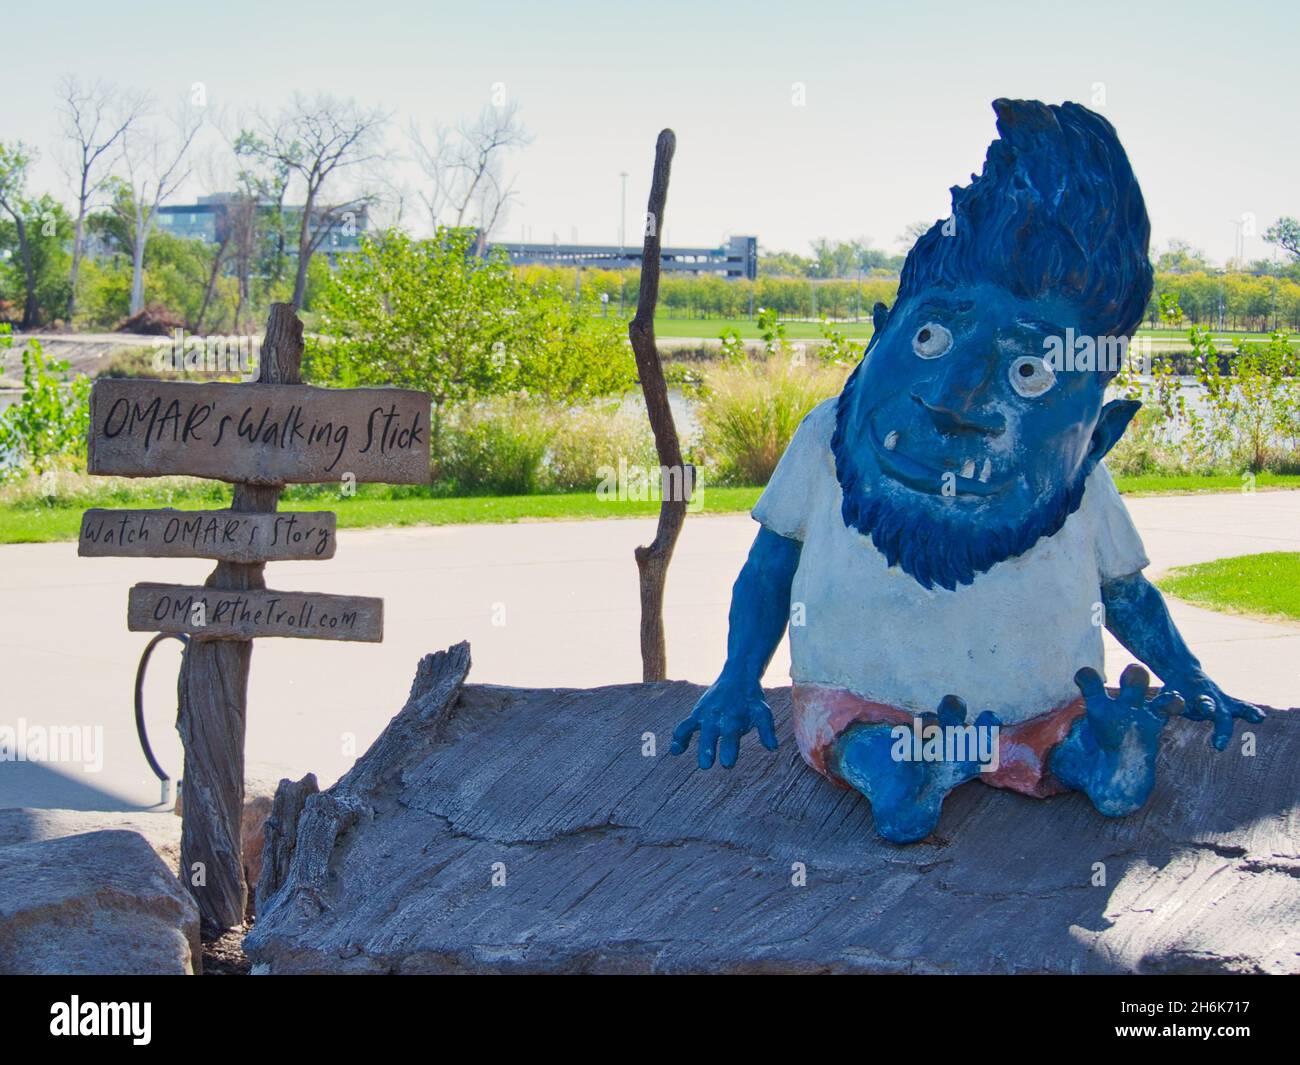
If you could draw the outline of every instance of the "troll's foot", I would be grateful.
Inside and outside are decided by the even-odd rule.
[[[1184,702],[1177,693],[1164,689],[1149,702],[1146,697],[1150,676],[1140,665],[1129,665],[1122,675],[1119,696],[1111,699],[1098,672],[1090,668],[1081,669],[1074,678],[1084,697],[1086,712],[1052,754],[1049,768],[1064,785],[1086,793],[1101,814],[1115,818],[1134,812],[1146,802],[1155,783],[1155,764],[1160,736],[1170,716],[1182,712]]]
[[[897,725],[858,723],[837,739],[832,754],[833,767],[839,776],[870,801],[877,832],[892,843],[912,843],[927,837],[937,827],[944,798],[952,789],[978,775],[981,764],[978,760],[927,760],[912,750],[911,731],[900,739]],[[928,735],[932,726],[938,725],[945,731],[963,728],[967,711],[963,701],[950,694],[942,700],[937,714],[920,714],[922,736]],[[996,727],[1000,722],[992,712],[984,712],[975,722],[976,728]],[[966,744],[964,751],[974,754],[975,746]]]

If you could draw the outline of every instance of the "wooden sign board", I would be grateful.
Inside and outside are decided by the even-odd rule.
[[[91,396],[88,471],[93,474],[132,476],[189,475],[258,485],[337,482],[350,477],[356,482],[426,483],[430,480],[429,398],[426,392],[388,388],[326,389],[302,385],[199,383],[101,378],[94,383]]]
[[[284,637],[372,642],[381,642],[383,629],[383,600],[378,598],[264,590],[229,590],[210,587],[144,583],[130,589],[128,605],[128,627],[130,631],[180,633],[206,638],[247,640],[257,637]]]
[[[172,509],[128,510],[92,509],[84,513],[80,531],[78,555],[93,557],[167,557],[204,558],[245,564],[265,561],[327,559],[334,556],[336,545],[336,515],[330,512],[239,512],[231,510],[181,511]]]

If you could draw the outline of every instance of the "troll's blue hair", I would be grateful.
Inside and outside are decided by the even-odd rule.
[[[1077,104],[1046,105],[1041,102],[1001,99],[993,102],[1000,138],[990,144],[982,174],[965,187],[952,187],[953,225],[937,222],[912,248],[901,271],[899,302],[929,286],[950,287],[965,283],[993,282],[1026,299],[1054,292],[1079,300],[1090,317],[1089,326],[1099,335],[1130,336],[1142,319],[1152,289],[1153,275],[1148,255],[1150,226],[1141,191],[1113,127],[1104,118]]]

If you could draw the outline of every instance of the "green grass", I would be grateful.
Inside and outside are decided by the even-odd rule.
[[[409,489],[365,485],[357,496],[349,497],[304,486],[290,489],[289,497],[281,502],[281,510],[330,510],[337,514],[339,528],[359,528],[642,517],[658,514],[657,502],[601,500],[592,492],[501,497],[427,497]],[[129,495],[119,488],[98,497],[89,495],[69,504],[46,506],[28,502],[0,504],[0,544],[76,540],[83,510],[93,506],[131,509],[168,506],[183,509],[209,509],[228,505],[229,495],[221,485],[192,490],[151,491],[143,482],[137,495]],[[1242,483],[1238,475],[1193,476],[1161,476],[1115,477],[1120,493],[1136,495],[1241,491]],[[757,500],[761,488],[712,486],[705,489],[702,512],[711,514],[748,512]],[[1280,488],[1300,489],[1300,475],[1261,474],[1257,475],[1256,487],[1261,490]]]
[[[1220,559],[1196,565],[1176,568],[1156,582],[1169,594],[1194,604],[1218,611],[1300,621],[1300,552],[1275,552]]]
[[[593,491],[580,493],[507,497],[432,498],[413,496],[402,498],[340,497],[334,494],[284,500],[281,511],[330,510],[337,514],[339,528],[358,528],[487,523],[510,523],[532,520],[560,520],[640,517],[658,515],[658,502],[601,500]],[[0,511],[0,544],[73,540],[78,536],[83,507],[1,506]],[[703,498],[703,513],[745,512],[752,508],[761,490],[757,488],[706,487]],[[209,498],[191,498],[175,494],[165,501],[149,496],[127,502],[116,501],[108,505],[132,509],[163,506],[206,508],[222,505]]]
[[[742,338],[754,340],[762,338],[756,322],[746,319],[678,319],[657,317],[655,321],[655,330],[657,339],[689,338],[716,339],[724,329],[735,329]],[[787,340],[821,340],[823,337],[820,322],[790,321],[785,323]],[[849,337],[864,340],[869,338],[873,330],[870,320],[862,322],[849,322],[831,323],[831,328]]]
[[[1208,475],[1192,474],[1148,474],[1131,476],[1115,476],[1114,479],[1121,493],[1135,495],[1168,494],[1193,494],[1203,492],[1219,492],[1242,491],[1247,485],[1241,474],[1212,474]],[[1281,489],[1300,489],[1300,475],[1262,472],[1254,476],[1254,487],[1258,490]]]
[[[733,328],[745,339],[762,339],[755,321],[746,318],[726,319],[687,319],[667,317],[655,317],[656,336],[662,339],[687,338],[716,339],[724,329]],[[812,321],[785,321],[787,338],[791,340],[823,340],[820,323]],[[851,338],[868,340],[873,332],[872,322],[868,319],[863,321],[831,323],[831,327]],[[1190,326],[1173,329],[1139,329],[1137,336],[1158,339],[1186,341]],[[1267,340],[1270,334],[1254,332],[1235,332],[1228,330],[1212,330],[1212,335],[1217,338],[1257,340]]]

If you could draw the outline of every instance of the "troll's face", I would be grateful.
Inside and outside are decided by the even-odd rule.
[[[924,584],[936,583],[949,588],[1056,531],[1081,500],[1083,482],[1137,408],[1124,402],[1103,407],[1104,378],[1092,369],[1074,369],[1052,357],[1055,340],[1090,329],[1080,306],[1057,295],[1027,300],[991,284],[926,289],[896,307],[841,397],[838,465],[849,523],[876,537],[878,547]]]
[[[1068,300],[1053,296],[1034,300],[1019,298],[993,285],[922,290],[892,317],[856,383],[870,457],[883,477],[915,494],[914,502],[942,514],[956,505],[994,521],[1027,514],[1077,479],[1088,453],[1102,404],[1102,384],[1096,373],[1071,371],[1051,357],[1052,341],[1070,329],[1084,333],[1080,309]]]
[[[839,400],[833,445],[846,523],[872,538],[884,555],[923,584],[952,589],[1056,532],[1080,503],[1087,476],[1122,433],[1138,404],[1104,401],[1105,384],[1114,371],[1058,359],[1069,337],[1128,336],[1140,319],[1151,289],[1147,220],[1142,198],[1114,131],[1104,119],[1078,106],[997,100],[999,139],[990,146],[983,174],[969,186],[953,190],[953,217],[922,236],[904,264],[896,306],[887,314],[878,307],[877,333]]]

